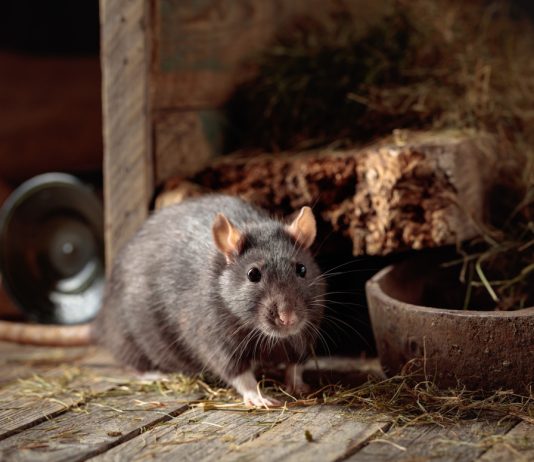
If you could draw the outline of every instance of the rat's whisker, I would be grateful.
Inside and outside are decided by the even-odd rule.
[[[325,316],[325,321],[330,323],[341,330],[341,332],[347,332],[347,330],[354,333],[361,340],[369,347],[369,341],[356,329],[348,323],[336,317],[330,316]]]

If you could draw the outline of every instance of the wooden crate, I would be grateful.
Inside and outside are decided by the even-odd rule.
[[[311,10],[319,12],[336,6],[336,2],[315,0],[101,0],[101,48],[103,79],[105,210],[107,263],[147,216],[155,187],[173,175],[193,173],[220,149],[220,127],[218,123],[217,110],[244,76],[239,67],[243,60],[267,44],[276,32],[298,13]],[[366,3],[358,0],[354,5]]]
[[[384,3],[356,0],[101,0],[103,96],[106,251],[108,266],[116,252],[138,228],[147,216],[156,188],[175,175],[190,176],[210,162],[221,151],[222,127],[219,110],[237,86],[248,75],[244,62],[268,44],[277,32],[302,13],[322,15],[337,8],[352,8],[369,23],[384,14]],[[344,219],[341,228],[351,228],[354,252],[381,254],[395,250],[445,244],[469,237],[476,233],[476,226],[442,200],[447,191],[451,190],[457,202],[467,203],[478,219],[483,209],[483,192],[477,186],[488,183],[486,176],[477,172],[492,169],[483,151],[489,151],[487,142],[482,148],[475,142],[454,139],[446,139],[443,144],[426,142],[413,145],[389,167],[383,167],[381,158],[394,159],[398,149],[380,145],[366,157],[355,156],[354,176],[365,189],[354,194],[375,207],[364,214],[356,204],[361,220]],[[405,230],[391,230],[391,223],[405,223],[391,218],[405,213],[412,201],[397,200],[402,208],[390,209],[387,197],[409,194],[403,167],[413,176],[427,175],[430,184],[434,181],[430,170],[437,168],[444,184],[437,201],[422,211],[424,217],[411,226],[399,225]],[[416,237],[396,238],[407,229],[413,234],[423,230],[430,239]],[[339,220],[331,215],[321,217],[335,228]],[[377,236],[372,243],[359,244],[368,234]],[[474,160],[468,156],[473,150],[478,154]],[[474,172],[474,181],[463,171]]]

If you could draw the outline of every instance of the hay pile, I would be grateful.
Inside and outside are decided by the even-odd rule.
[[[430,381],[418,381],[414,375],[407,374],[385,379],[371,377],[365,383],[353,388],[340,385],[328,385],[303,398],[293,397],[284,392],[279,385],[270,383],[264,392],[285,402],[284,408],[289,409],[321,404],[342,406],[369,412],[370,418],[375,419],[379,415],[396,426],[427,424],[436,423],[444,425],[477,418],[500,419],[517,419],[534,425],[534,392],[520,394],[505,389],[492,392],[469,391],[462,388],[440,389]],[[204,397],[191,403],[207,411],[221,409],[225,410],[250,411],[241,401],[232,389],[212,387],[200,379],[193,381],[178,375],[169,381],[161,382],[157,385],[162,392],[185,392],[184,384],[187,380],[187,393],[203,391]],[[280,408],[262,409],[267,412],[280,412]]]
[[[261,382],[262,392],[276,397],[286,404],[281,408],[251,409],[243,404],[238,394],[232,389],[222,387],[201,377],[186,376],[181,374],[170,374],[165,378],[154,381],[136,379],[127,375],[109,377],[87,368],[67,367],[53,375],[35,375],[27,379],[20,379],[16,391],[3,399],[5,405],[19,399],[34,399],[40,402],[47,400],[63,404],[64,408],[90,412],[92,408],[85,405],[91,402],[100,402],[104,399],[120,397],[132,397],[135,401],[143,402],[147,393],[152,393],[181,401],[187,401],[191,407],[199,407],[205,411],[218,410],[228,410],[246,412],[299,412],[303,407],[319,405],[335,405],[358,411],[362,419],[387,421],[394,427],[427,424],[452,425],[461,421],[476,419],[523,421],[534,425],[534,389],[515,393],[509,390],[498,390],[494,392],[469,391],[462,388],[439,389],[430,381],[420,381],[420,373],[407,371],[401,375],[386,379],[372,373],[365,382],[357,386],[351,386],[327,383],[323,387],[304,397],[293,397],[285,392],[280,383],[273,381]],[[110,386],[98,387],[106,382]],[[120,413],[121,409],[109,408]]]

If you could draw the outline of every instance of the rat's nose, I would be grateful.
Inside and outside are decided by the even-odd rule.
[[[278,319],[279,323],[287,327],[291,327],[297,323],[298,319],[296,315],[293,311],[280,311],[278,314]]]

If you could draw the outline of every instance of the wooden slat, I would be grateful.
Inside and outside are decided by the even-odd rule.
[[[380,421],[380,416],[373,416],[361,414],[356,411],[336,406],[317,406],[305,409],[303,413],[292,415],[281,424],[249,443],[242,445],[234,452],[222,457],[220,461],[269,461],[278,460],[299,462],[308,460],[327,461],[334,461],[341,460],[359,449],[370,438],[377,433],[386,429],[389,424]]]
[[[371,440],[369,444],[345,461],[350,462],[373,462],[407,460],[417,461],[430,460],[434,462],[455,462],[472,461],[486,450],[486,439],[490,436],[501,435],[507,432],[514,424],[513,422],[489,422],[481,418],[480,420],[464,421],[449,427],[436,425],[411,426],[393,430],[382,437]]]
[[[174,461],[178,460],[183,461],[216,460],[234,450],[241,445],[268,431],[284,420],[289,417],[290,413],[281,411],[271,412],[258,411],[252,412],[220,411],[213,411],[205,412],[199,409],[195,409],[181,415],[169,422],[164,426],[157,427],[95,458],[93,462],[110,461],[137,460],[149,460],[153,459]]]
[[[117,251],[138,228],[146,217],[153,190],[153,177],[148,93],[149,32],[147,28],[150,22],[147,17],[148,4],[146,0],[100,0],[101,26],[101,55],[103,75],[104,171],[105,218],[106,226],[106,259],[108,271],[113,257]]]
[[[52,369],[62,364],[78,362],[86,359],[94,353],[93,348],[60,348],[38,347],[23,345],[13,344],[2,342],[0,345],[0,368],[3,372],[0,376],[0,388],[5,386],[15,380],[31,376],[35,374],[40,374]]]
[[[1,342],[0,347],[0,365],[2,372],[0,383],[2,387],[0,394],[0,440],[65,412],[71,407],[76,406],[97,395],[108,391],[123,382],[128,382],[136,376],[133,371],[120,369],[109,355],[101,349],[95,347],[75,348],[39,347]]]
[[[158,40],[152,68],[154,83],[152,88],[154,106],[158,108],[210,108],[218,106],[229,96],[235,85],[239,71],[239,65],[243,58],[266,44],[273,35],[278,21],[282,19],[297,1],[287,2],[255,0],[234,0],[228,1],[210,0],[201,2],[193,0],[156,0],[154,31]]]
[[[81,407],[63,414],[4,440],[0,442],[0,460],[35,461],[63,460],[71,462],[85,459],[104,452],[110,448],[130,439],[151,427],[169,420],[188,409],[187,401],[196,398],[192,396],[175,396],[158,392],[132,392],[118,390],[109,396],[98,398]]]
[[[203,168],[211,158],[222,152],[223,134],[221,115],[216,111],[204,111],[164,111],[154,116],[154,138],[155,180],[157,185],[173,176],[178,175],[185,177],[193,175]]]
[[[477,460],[477,462],[509,462],[511,461],[526,462],[534,460],[534,424],[525,422],[521,422],[512,429],[501,438],[496,440],[494,445]],[[492,442],[490,437],[489,442]]]
[[[42,375],[16,383],[3,389],[0,393],[0,440],[5,438],[60,414],[72,407],[84,402],[96,393],[102,393],[116,386],[116,381],[92,376],[86,373],[81,373],[75,369],[64,370],[57,368]]]
[[[154,31],[156,36],[152,74],[154,84],[152,88],[154,108],[204,109],[217,107],[226,101],[238,83],[249,75],[251,66],[243,65],[247,59],[253,57],[263,48],[269,46],[274,36],[296,17],[302,15],[324,17],[328,10],[353,9],[362,19],[362,29],[384,14],[384,2],[359,0],[347,2],[312,0],[155,0]]]
[[[0,388],[8,386],[14,381],[45,373],[61,366],[73,366],[84,368],[92,374],[105,375],[109,373],[115,376],[127,377],[127,372],[121,369],[109,352],[96,346],[80,347],[38,347],[6,342],[0,342],[0,368],[2,372],[0,376]]]

